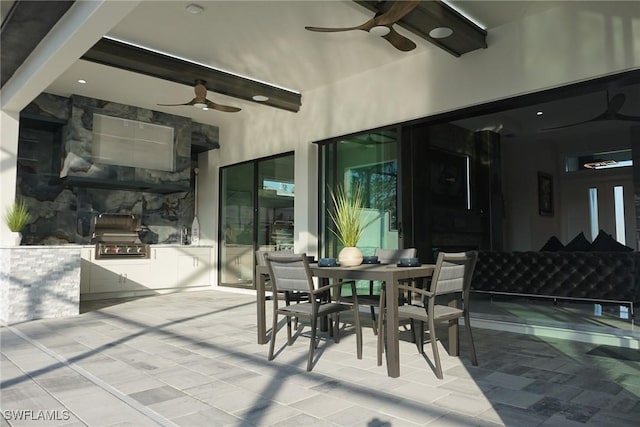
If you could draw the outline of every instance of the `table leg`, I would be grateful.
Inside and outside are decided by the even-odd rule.
[[[459,356],[459,319],[449,320],[449,354],[452,356]],[[449,306],[456,308],[458,307],[458,299],[454,297],[449,301]]]
[[[387,346],[386,350],[387,368],[388,376],[396,378],[399,377],[399,342],[398,319],[398,283],[394,280],[388,280],[386,283],[386,329],[385,327]]]
[[[257,304],[257,340],[258,344],[267,344],[266,331],[266,307],[265,289],[266,275],[262,274],[258,274],[258,279],[256,284]]]

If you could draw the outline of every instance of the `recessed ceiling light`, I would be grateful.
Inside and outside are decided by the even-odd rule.
[[[535,114],[539,116],[543,115],[543,112],[542,111],[539,111]]]
[[[429,32],[429,36],[432,38],[439,39],[448,37],[453,34],[453,30],[451,28],[447,27],[438,27],[433,29]]]
[[[82,84],[86,84],[87,82],[87,81],[83,79],[79,79],[78,82],[78,83]]]
[[[255,95],[251,98],[255,101],[261,102],[265,102],[265,101],[269,100],[269,97],[262,95]]]
[[[202,6],[195,4],[190,4],[186,6],[186,10],[190,13],[195,15],[199,14],[204,11],[204,8]]]

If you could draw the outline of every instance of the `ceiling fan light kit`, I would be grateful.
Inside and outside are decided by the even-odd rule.
[[[180,104],[157,104],[161,106],[193,106],[196,108],[201,109],[206,111],[210,109],[226,112],[237,112],[242,110],[240,108],[226,105],[218,104],[206,98],[207,94],[206,82],[198,78],[195,82],[194,92],[196,96],[191,101]]]
[[[383,11],[377,10],[375,16],[366,22],[358,26],[343,28],[309,27],[311,26],[304,27],[308,30],[316,32],[341,32],[355,30],[362,30],[381,37],[385,39],[398,50],[406,52],[416,48],[416,44],[393,29],[393,25],[417,7],[420,1],[395,1],[387,11]]]

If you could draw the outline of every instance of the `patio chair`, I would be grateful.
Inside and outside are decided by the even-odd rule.
[[[424,323],[427,322],[433,351],[436,376],[441,380],[443,376],[437,345],[436,325],[442,322],[456,322],[455,328],[459,318],[464,317],[465,326],[469,340],[472,364],[477,367],[477,360],[469,318],[469,295],[470,285],[477,258],[477,252],[473,251],[465,253],[440,253],[436,263],[429,290],[416,288],[409,289],[409,285],[399,284],[399,290],[414,292],[422,297],[422,303],[415,303],[411,301],[398,307],[398,319],[410,319],[415,342],[420,353],[424,354],[423,348],[424,334]],[[378,365],[381,365],[383,346],[386,288],[382,286],[380,300],[379,332],[377,348],[378,358]],[[451,300],[448,306],[436,302],[436,298],[448,294]],[[462,297],[462,308],[458,307],[458,296]],[[458,344],[449,342],[450,347]]]
[[[354,294],[353,303],[349,304],[328,300],[322,297],[333,288],[337,289],[343,284],[335,283],[315,288],[306,254],[292,254],[288,256],[274,256],[267,254],[265,258],[269,271],[274,294],[290,292],[307,292],[310,296],[309,301],[291,305],[279,306],[277,297],[273,297],[273,324],[268,359],[273,360],[278,321],[278,316],[286,316],[287,320],[288,345],[292,345],[291,322],[291,317],[310,319],[311,333],[307,365],[307,371],[312,371],[314,351],[316,347],[316,332],[318,319],[323,316],[329,316],[329,331],[335,323],[334,342],[339,343],[339,319],[333,318],[341,312],[352,310],[356,332],[357,359],[362,359],[362,335],[358,310],[357,296],[355,292],[355,283],[352,284],[352,290]]]
[[[257,265],[266,266],[266,255],[268,254],[273,257],[284,256],[290,256],[294,253],[289,250],[274,251],[260,250],[255,251]],[[285,301],[285,305],[289,306],[293,302],[298,303],[302,301],[309,301],[311,295],[307,292],[292,291],[282,292]],[[298,319],[294,318],[294,328],[297,328],[298,324]],[[267,286],[271,286],[271,282],[268,278],[265,284]],[[277,296],[274,292],[274,297],[278,297]]]
[[[378,261],[382,264],[397,264],[403,258],[412,258],[417,256],[417,251],[415,248],[399,249],[390,249],[376,248],[374,255],[378,257]],[[370,310],[372,321],[372,328],[375,336],[378,332],[376,314],[376,309],[379,305],[379,295],[375,295],[375,290],[380,286],[379,282],[371,281],[369,282],[369,294],[358,294],[358,303],[361,305],[366,305],[370,306]],[[351,297],[341,297],[345,301],[351,301]],[[343,284],[347,284],[351,281],[344,281]]]

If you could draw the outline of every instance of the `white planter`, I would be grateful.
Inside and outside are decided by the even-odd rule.
[[[345,247],[339,252],[338,260],[341,266],[345,266],[347,267],[352,266],[356,266],[361,264],[363,260],[363,256],[361,251],[356,247]]]
[[[9,244],[15,246],[20,246],[22,238],[22,234],[19,232],[10,232],[9,235]]]

